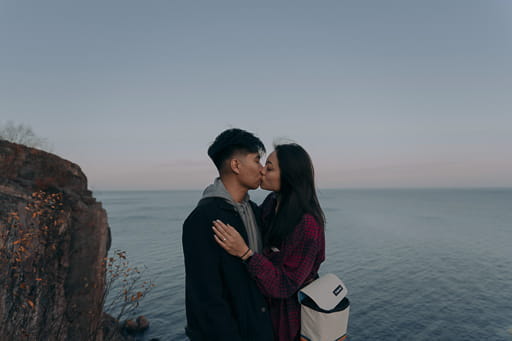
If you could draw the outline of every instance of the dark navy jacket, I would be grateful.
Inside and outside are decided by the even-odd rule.
[[[186,300],[187,334],[192,341],[273,341],[272,326],[266,302],[255,283],[250,277],[245,265],[238,257],[231,256],[216,243],[213,237],[212,223],[216,218],[236,228],[247,242],[247,234],[241,218],[235,208],[222,198],[210,197],[201,200],[198,205],[184,222],[182,239],[185,262],[186,280]],[[251,201],[252,209],[260,227],[259,208]]]

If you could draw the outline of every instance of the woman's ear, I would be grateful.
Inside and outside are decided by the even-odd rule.
[[[240,172],[240,161],[237,159],[234,158],[230,160],[230,167],[233,173],[237,174],[237,176]]]

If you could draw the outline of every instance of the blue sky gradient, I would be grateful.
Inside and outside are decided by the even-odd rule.
[[[202,189],[216,174],[205,150],[219,132],[232,126],[254,131],[271,151],[273,140],[292,139],[305,147],[314,159],[319,187],[512,187],[512,1],[262,1],[254,2],[228,1],[28,1],[0,1],[0,124],[11,121],[30,125],[38,135],[47,138],[56,154],[79,164],[88,176],[91,189]]]

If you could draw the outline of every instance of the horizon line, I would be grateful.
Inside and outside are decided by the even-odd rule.
[[[317,191],[330,190],[512,190],[512,186],[472,186],[474,187],[466,186],[444,186],[416,187],[410,186],[412,187],[331,187],[317,188]],[[94,192],[98,191],[107,192],[156,192],[179,191],[203,191],[205,188],[171,189],[93,189],[89,188],[87,189]],[[251,191],[258,191],[256,190],[266,191],[259,188]]]

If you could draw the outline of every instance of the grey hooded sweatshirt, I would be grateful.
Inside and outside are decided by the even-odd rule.
[[[249,247],[255,252],[261,252],[262,246],[261,234],[259,229],[251,206],[249,202],[250,198],[248,193],[240,203],[234,201],[230,193],[226,189],[220,178],[216,178],[213,183],[206,188],[203,193],[202,199],[210,197],[219,197],[224,199],[235,208],[240,215],[245,226],[248,237]]]

